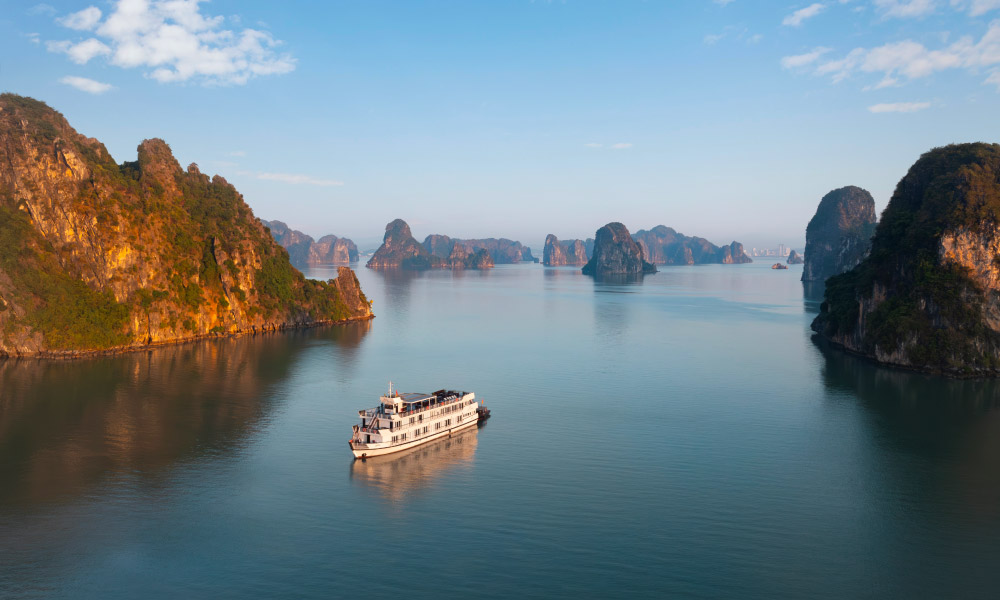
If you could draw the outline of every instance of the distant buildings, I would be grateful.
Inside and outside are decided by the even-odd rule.
[[[776,248],[751,248],[747,253],[752,257],[787,257],[790,253],[792,249],[789,247],[782,243]]]

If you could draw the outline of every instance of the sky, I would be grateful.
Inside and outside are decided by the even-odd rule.
[[[901,176],[924,151],[950,143],[1000,140],[1000,0],[834,0],[797,2],[754,0],[498,0],[432,1],[71,0],[41,3],[4,0],[0,18],[0,90],[38,98],[63,113],[79,132],[100,139],[119,162],[133,160],[142,139],[163,137],[184,167],[195,161],[203,172],[220,174],[236,186],[259,218],[280,220],[315,237],[331,233],[352,238],[363,248],[376,246],[389,220],[403,217],[419,240],[432,232],[461,238],[506,237],[519,240],[539,251],[548,232],[562,239],[591,237],[605,222],[620,221],[634,231],[662,224],[722,244],[736,239],[749,247],[804,246],[804,229],[824,193],[849,184],[870,190],[881,213]]]

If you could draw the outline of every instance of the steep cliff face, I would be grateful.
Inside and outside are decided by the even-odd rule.
[[[594,253],[591,259],[582,269],[583,273],[600,278],[619,275],[626,276],[639,276],[656,272],[655,266],[645,260],[643,250],[633,239],[624,225],[613,221],[596,231]]]
[[[349,264],[358,260],[358,251],[354,242],[347,238],[340,238],[334,235],[327,235],[316,241],[310,236],[302,232],[290,229],[286,224],[280,221],[269,221],[263,220],[263,224],[269,228],[272,235],[278,243],[288,251],[292,264],[300,269],[318,265],[324,265]]]
[[[791,250],[786,261],[787,264],[803,264],[804,262],[802,255],[798,254],[796,250]]]
[[[585,265],[588,261],[588,257],[585,243],[579,239],[560,241],[554,235],[549,234],[546,238],[543,250],[543,263],[547,266],[578,266]]]
[[[422,244],[416,241],[405,221],[398,219],[387,225],[383,243],[368,263],[369,268],[399,268],[413,270],[437,268],[464,269],[485,269],[494,267],[494,260],[484,248],[474,248],[468,241],[454,239],[441,235],[429,235]]]
[[[935,149],[923,155],[900,181],[875,232],[870,253],[854,270],[827,279],[825,300],[812,328],[834,343],[884,363],[921,370],[958,375],[1000,375],[1000,149],[1000,144],[964,144]]]
[[[704,238],[686,236],[669,227],[660,225],[650,230],[640,230],[631,236],[642,247],[646,259],[653,264],[706,264],[711,263],[734,264],[751,263],[752,259],[744,252],[742,244],[735,241],[728,245],[716,246]]]
[[[849,186],[829,192],[822,198],[815,214],[808,224],[806,232],[806,243],[802,281],[824,281],[831,276],[853,269],[867,254],[871,246],[871,237],[875,230],[876,218],[874,200],[869,192],[856,186]]]
[[[135,348],[212,334],[249,332],[371,317],[370,308],[351,270],[342,271],[336,282],[307,281],[289,265],[288,253],[272,239],[236,190],[221,177],[208,178],[193,164],[183,171],[163,140],[147,140],[138,147],[138,160],[117,165],[101,143],[76,133],[61,115],[39,101],[10,94],[0,95],[0,355],[34,355]]]

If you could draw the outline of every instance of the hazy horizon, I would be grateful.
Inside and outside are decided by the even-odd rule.
[[[718,244],[740,241],[747,247],[804,246],[804,229],[823,194],[853,184],[871,191],[880,214],[899,180],[922,153],[948,143],[998,140],[995,113],[1000,73],[1000,2],[985,0],[837,0],[796,4],[734,0],[702,0],[683,3],[517,2],[498,4],[378,2],[299,6],[258,2],[125,0],[99,3],[65,1],[23,6],[0,19],[0,57],[0,89],[37,98],[63,113],[79,132],[102,140],[117,161],[135,160],[137,144],[151,136],[165,139],[183,166],[196,161],[204,173],[220,173],[240,190],[259,218],[282,221],[316,238],[332,232],[368,247],[395,217],[407,220],[419,240],[433,232],[461,238],[508,237],[538,250],[548,232],[562,239],[590,237],[604,223],[620,220],[633,231],[662,224]]]

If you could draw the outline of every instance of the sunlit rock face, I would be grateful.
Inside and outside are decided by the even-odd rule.
[[[546,238],[543,250],[543,264],[547,266],[580,266],[584,265],[588,262],[589,258],[587,254],[586,244],[580,239],[561,241],[552,234],[549,234]]]
[[[837,345],[880,362],[908,368],[960,376],[999,375],[1000,371],[1000,240],[1000,144],[963,144],[937,148],[923,155],[901,179],[875,231],[869,254],[853,270],[828,278],[822,310],[811,326],[823,337]]]
[[[332,282],[307,281],[289,265],[288,254],[273,239],[234,187],[219,175],[209,178],[194,164],[183,170],[163,140],[153,139],[140,143],[135,161],[116,164],[102,143],[78,134],[60,114],[39,101],[10,94],[0,95],[0,355],[64,355],[82,352],[130,349],[212,335],[243,333],[371,317],[371,311],[352,271],[347,270]]]
[[[806,243],[802,281],[824,281],[829,277],[852,269],[866,256],[871,246],[871,237],[875,231],[876,217],[873,198],[869,192],[856,186],[849,186],[828,192],[821,200],[814,216],[809,222],[806,232]]]

